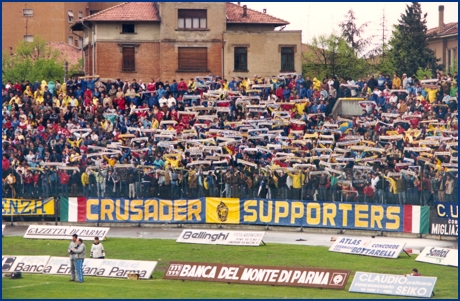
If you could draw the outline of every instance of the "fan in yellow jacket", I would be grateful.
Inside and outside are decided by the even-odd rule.
[[[34,96],[36,103],[40,105],[44,103],[44,91],[42,90],[36,90],[34,94]]]
[[[302,184],[305,179],[305,177],[303,173],[298,172],[292,173],[288,172],[288,177],[289,175],[292,179],[292,186],[294,189],[298,189],[302,188]]]
[[[164,158],[169,164],[172,168],[178,168],[181,159],[181,155],[180,154],[176,154],[176,155],[165,156]]]
[[[427,98],[428,99],[430,103],[434,103],[436,100],[436,96],[438,89],[425,88],[425,91],[428,93]]]
[[[394,194],[397,194],[398,193],[397,189],[397,185],[395,180],[393,178],[385,176],[382,176],[390,182],[390,192]]]
[[[62,101],[62,102],[65,106],[69,106],[71,103],[71,99],[68,95],[64,94]]]
[[[33,96],[33,94],[31,90],[30,86],[26,86],[26,88],[24,92],[23,91],[23,95],[31,97]]]
[[[67,92],[67,87],[65,81],[61,86],[59,92],[58,90],[58,94],[68,93]]]
[[[320,91],[321,81],[320,81],[315,77],[313,80],[313,90],[318,91]]]

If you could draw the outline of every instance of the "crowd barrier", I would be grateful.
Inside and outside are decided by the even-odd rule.
[[[255,199],[223,198],[205,198],[166,200],[157,198],[135,199],[109,198],[61,197],[59,201],[52,198],[45,200],[2,199],[2,215],[7,216],[54,216],[59,217],[61,222],[98,223],[138,223],[185,224],[222,224],[245,225],[283,226],[310,228],[324,228],[366,230],[389,232],[398,232],[422,234],[458,235],[458,203],[437,202],[434,207],[410,205],[366,204],[360,203],[330,202],[326,203],[311,201]],[[448,226],[444,232],[440,233],[441,226],[435,226],[441,222]]]

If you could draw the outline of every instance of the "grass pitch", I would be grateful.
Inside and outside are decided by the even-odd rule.
[[[329,252],[327,247],[273,244],[257,247],[222,246],[190,244],[179,244],[173,240],[147,239],[111,238],[103,243],[108,258],[132,260],[144,260],[159,261],[153,275],[153,279],[135,281],[131,280],[87,276],[83,284],[69,282],[69,277],[56,275],[24,274],[21,280],[2,279],[2,294],[4,299],[73,299],[77,298],[106,299],[126,299],[183,298],[216,299],[229,298],[252,299],[259,298],[270,299],[274,298],[331,299],[364,298],[369,299],[398,298],[394,296],[352,293],[348,292],[355,272],[360,271],[391,274],[407,274],[416,266],[422,275],[438,277],[435,289],[436,298],[458,299],[458,268],[415,262],[416,254],[409,257],[403,252],[398,259],[377,258]],[[351,275],[345,290],[331,290],[311,288],[218,283],[192,281],[162,280],[163,275],[170,261],[206,262],[234,264],[331,268],[351,270]],[[11,255],[36,255],[67,256],[68,241],[60,240],[35,240],[18,237],[3,237],[2,242],[2,254]],[[92,242],[87,241],[87,250]]]

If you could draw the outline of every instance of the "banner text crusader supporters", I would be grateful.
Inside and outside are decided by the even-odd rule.
[[[354,229],[371,230],[391,232],[402,232],[404,228],[404,211],[402,206],[396,205],[344,203],[323,203],[304,201],[278,201],[262,199],[210,198],[179,200],[145,199],[116,199],[104,198],[100,200],[96,198],[88,198],[86,205],[86,222],[115,222],[204,224],[208,223],[285,226]]]
[[[282,201],[260,200],[242,200],[241,224],[252,224],[294,226],[333,228],[378,230],[399,232],[403,230],[402,217],[402,211],[400,206],[374,204],[332,203],[323,203],[300,201]]]
[[[184,223],[205,223],[205,217],[203,203],[201,199],[175,200],[147,199],[113,199],[103,198],[100,200],[90,197],[87,201],[87,209],[86,218],[87,222],[135,222],[142,223],[169,222],[173,223],[177,222]]]
[[[180,280],[191,280],[217,282],[269,285],[275,286],[287,286],[310,287],[336,289],[344,289],[351,271],[344,270],[309,268],[275,267],[271,266],[255,266],[231,264],[198,263],[184,262],[170,262],[163,279]]]

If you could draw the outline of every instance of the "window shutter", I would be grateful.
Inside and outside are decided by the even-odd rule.
[[[179,70],[184,71],[207,71],[207,48],[203,47],[195,47],[191,48],[179,48],[178,54],[179,60],[178,64]]]
[[[123,70],[128,71],[134,71],[135,69],[135,48],[133,47],[123,47]]]

